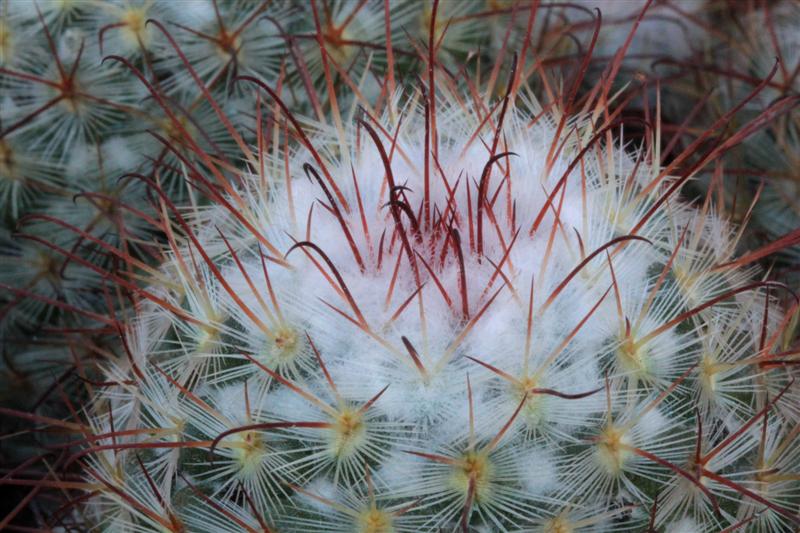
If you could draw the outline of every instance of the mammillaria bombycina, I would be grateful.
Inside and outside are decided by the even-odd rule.
[[[799,298],[755,265],[797,239],[797,232],[747,252],[739,248],[743,229],[731,223],[721,202],[725,169],[720,156],[790,107],[790,99],[775,100],[733,131],[732,119],[768,85],[768,79],[683,145],[683,131],[666,141],[657,86],[640,85],[615,90],[630,37],[609,60],[595,86],[583,79],[591,67],[601,18],[593,18],[587,54],[545,68],[530,37],[546,21],[526,4],[525,30],[511,20],[502,40],[491,38],[496,63],[481,71],[480,56],[443,37],[452,23],[467,43],[482,23],[479,3],[451,18],[437,18],[438,1],[418,16],[410,4],[311,3],[315,33],[291,34],[278,17],[311,28],[295,5],[208,4],[208,9],[176,14],[175,28],[156,21],[142,25],[144,13],[124,25],[104,24],[110,47],[130,39],[131,48],[105,61],[143,82],[137,96],[148,108],[139,120],[155,127],[139,135],[114,138],[69,157],[69,170],[89,181],[104,175],[108,159],[120,181],[108,181],[137,194],[138,203],[112,203],[109,194],[83,193],[123,227],[143,229],[127,240],[112,230],[117,226],[85,222],[86,209],[51,209],[51,213],[23,216],[27,237],[57,257],[41,264],[92,287],[95,305],[77,305],[57,291],[41,296],[13,286],[25,259],[40,256],[17,245],[8,247],[21,261],[0,271],[0,281],[29,305],[19,307],[21,318],[40,316],[46,303],[81,318],[67,333],[117,335],[121,349],[99,345],[103,360],[75,368],[90,397],[77,407],[64,394],[68,421],[4,408],[3,412],[77,437],[46,443],[48,454],[30,459],[2,481],[69,495],[45,521],[54,527],[64,519],[83,531],[354,531],[361,532],[793,531],[800,524],[797,353],[786,340],[796,321]],[[692,202],[680,196],[685,183],[716,163],[706,195]],[[44,151],[71,145],[72,132],[51,132],[40,139]],[[23,479],[24,468],[38,458],[49,472],[41,479]],[[91,245],[103,262],[86,261],[67,242]],[[161,155],[145,170],[134,156],[156,146]],[[427,44],[405,29],[404,20],[429,29]],[[454,72],[459,60],[478,57],[474,73]],[[486,12],[513,17],[519,7],[498,4]],[[508,39],[522,36],[521,54],[511,56]],[[388,40],[411,44],[397,59]],[[642,103],[640,116],[627,117],[630,102]],[[423,64],[414,87],[407,69]],[[41,24],[68,23],[43,13]],[[633,20],[629,38],[643,19],[645,8]]]
[[[88,411],[92,443],[79,453],[95,494],[87,515],[98,528],[219,530],[428,531],[459,529],[502,531],[615,531],[654,525],[710,531],[742,523],[788,527],[796,522],[796,482],[776,472],[797,470],[797,448],[790,445],[798,390],[776,357],[786,320],[774,300],[784,289],[771,282],[753,281],[755,253],[735,258],[737,235],[715,206],[712,195],[694,207],[676,197],[686,177],[670,177],[651,142],[629,147],[619,129],[589,112],[568,117],[520,90],[511,77],[506,97],[494,106],[439,86],[435,103],[421,90],[396,99],[380,117],[363,107],[349,126],[307,133],[291,114],[286,117],[300,144],[291,150],[281,139],[260,138],[257,147],[243,147],[247,171],[232,173],[209,156],[186,168],[187,177],[212,201],[181,209],[159,196],[169,247],[123,331],[127,355],[112,364]]]

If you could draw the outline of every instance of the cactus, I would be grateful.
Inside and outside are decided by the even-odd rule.
[[[281,140],[262,139],[244,155],[245,170],[233,174],[199,152],[203,166],[189,166],[187,174],[210,202],[180,209],[151,182],[158,197],[168,244],[164,263],[136,293],[139,301],[122,325],[125,354],[105,366],[103,380],[86,411],[90,435],[79,454],[92,495],[85,512],[93,529],[114,530],[426,531],[619,531],[650,526],[708,531],[741,526],[791,529],[797,522],[796,386],[784,366],[778,339],[790,320],[778,306],[779,284],[756,280],[758,252],[736,257],[737,230],[709,196],[696,207],[676,195],[691,174],[669,175],[676,163],[662,169],[652,138],[631,147],[612,122],[604,122],[600,97],[585,112],[543,106],[521,87],[512,68],[505,98],[496,104],[467,98],[445,83],[396,97],[384,114],[364,109],[351,125],[311,134],[282,106],[297,145],[286,151]],[[278,104],[282,101],[265,83],[244,77]]]
[[[502,45],[488,81],[477,74],[462,85],[421,42],[410,40],[425,68],[414,88],[381,56],[377,94],[353,90],[370,61],[332,49],[336,39],[307,39],[300,19],[295,34],[262,34],[266,5],[231,1],[212,11],[171,15],[188,19],[173,31],[162,24],[142,27],[130,14],[151,5],[135,3],[96,14],[121,67],[141,76],[149,109],[136,118],[153,124],[162,153],[150,167],[129,153],[153,146],[135,134],[70,151],[64,177],[104,180],[103,151],[113,150],[114,174],[134,171],[101,193],[137,196],[143,205],[92,224],[92,213],[65,206],[25,219],[34,242],[53,255],[45,270],[59,283],[72,282],[79,298],[89,286],[93,302],[57,305],[82,317],[73,332],[104,359],[80,376],[91,397],[77,408],[67,398],[68,421],[3,408],[2,412],[76,435],[50,447],[61,452],[39,480],[22,479],[23,466],[3,478],[3,483],[57,490],[69,498],[46,513],[45,525],[92,531],[355,531],[361,533],[460,531],[555,532],[793,530],[800,524],[800,447],[796,446],[799,392],[792,375],[797,353],[787,342],[800,305],[787,287],[769,279],[756,263],[782,247],[781,241],[742,254],[736,249],[744,229],[732,223],[722,205],[719,175],[702,199],[690,203],[680,192],[695,174],[784,108],[780,102],[751,119],[727,141],[706,142],[730,124],[727,115],[682,152],[662,157],[660,116],[650,116],[642,138],[628,137],[618,120],[630,99],[647,96],[648,86],[614,94],[626,44],[595,85],[584,79],[593,44],[568,83],[553,83],[532,51],[510,61]],[[446,34],[434,1],[420,15],[405,4],[352,3],[353,20],[370,25],[391,14]],[[62,293],[48,285],[45,299],[16,288],[21,315],[39,318]],[[303,41],[292,53],[316,58],[288,76],[277,58],[279,37]],[[82,10],[50,6],[41,23],[67,29]],[[359,66],[335,88],[327,63],[346,57]],[[337,26],[350,3],[314,12],[315,24]],[[61,154],[71,137],[55,132],[36,141],[49,154]],[[215,54],[203,27],[227,35],[229,25],[243,30]],[[325,83],[314,104],[290,102],[310,75],[310,85]],[[465,43],[484,12],[471,4],[462,19]],[[89,242],[104,261],[85,261],[70,245]],[[447,63],[469,53],[456,37],[443,52]],[[117,350],[93,341],[89,332],[117,333]],[[36,254],[13,243],[5,247],[23,260]],[[2,268],[2,286],[14,287],[15,270]],[[80,274],[59,279],[59,261]],[[381,39],[381,31],[361,35],[368,45]],[[137,238],[127,239],[114,228],[133,228]],[[153,247],[160,247],[157,267],[150,262]]]

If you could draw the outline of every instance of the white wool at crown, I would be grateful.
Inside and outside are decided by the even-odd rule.
[[[357,304],[372,326],[378,328],[417,287],[407,263],[401,267],[392,306],[383,303],[400,247],[396,244],[391,255],[384,251],[383,266],[378,272],[376,255],[384,229],[388,238],[394,224],[389,215],[380,154],[361,130],[361,153],[351,153],[352,174],[348,162],[327,167],[352,209],[345,217],[351,234],[367,265],[363,274],[354,260],[347,238],[335,218],[317,203],[326,199],[316,182],[302,178],[291,183],[291,203],[286,188],[282,186],[268,203],[252,205],[252,212],[270,214],[262,232],[281,249],[288,250],[293,239],[305,240],[304,224],[314,205],[310,240],[322,248],[342,275]],[[463,359],[449,363],[451,371],[435,376],[427,390],[419,386],[419,375],[409,359],[397,361],[395,354],[388,353],[319,301],[341,301],[311,261],[301,258],[302,252],[296,249],[290,259],[295,269],[290,273],[274,269],[272,282],[283,293],[289,314],[302,320],[310,332],[323,331],[325,336],[313,339],[340,388],[363,402],[387,385],[391,385],[377,404],[407,423],[417,424],[427,411],[466,414],[465,375],[470,364],[474,379],[485,379],[491,375]],[[557,239],[568,238],[569,246],[557,242],[546,268],[542,268],[554,219],[550,212],[532,238],[522,229],[509,257],[516,270],[513,284],[526,295],[533,276],[540,301],[579,263],[577,229],[588,252],[618,235],[610,221],[603,219],[602,207],[623,183],[602,184],[596,179],[598,159],[587,157],[588,210],[582,210],[580,169],[570,173],[560,214],[562,227],[575,229]],[[572,160],[565,152],[547,176],[543,176],[544,162],[555,128],[543,122],[526,129],[524,117],[508,115],[504,128],[507,151],[516,153],[494,166],[488,190],[494,191],[502,179],[499,165],[509,161],[517,224],[529,226]],[[391,337],[406,336],[417,349],[424,367],[433,367],[463,327],[458,310],[459,265],[451,255],[437,276],[454,302],[450,309],[431,282],[422,289],[426,317],[427,339],[423,338],[421,317],[413,304],[391,325]],[[517,366],[525,343],[527,309],[502,290],[485,318],[479,320],[460,351],[507,369]],[[479,179],[488,158],[487,149],[476,140],[461,157],[463,142],[476,127],[475,117],[463,118],[458,108],[440,110],[440,130],[439,161],[451,188],[461,176],[457,200],[462,222],[467,220],[465,182]],[[544,353],[554,348],[590,311],[611,284],[606,273],[598,280],[573,279],[548,313],[539,318],[533,342]],[[424,124],[420,112],[406,115],[391,164],[396,184],[407,187],[410,203],[419,202],[423,191]],[[487,259],[479,260],[467,251],[467,234],[461,234],[472,314],[502,285],[502,279],[486,294],[481,294],[495,269]],[[647,244],[635,243],[639,265],[627,259],[619,261],[617,275],[626,279],[625,287],[647,287],[633,280],[642,279],[655,254],[641,249]],[[579,330],[573,342],[585,353],[598,353],[608,333],[597,318]],[[259,307],[238,267],[230,265],[224,276],[253,310]],[[484,255],[496,263],[504,254],[493,225],[484,223]],[[431,175],[431,205],[445,206],[447,191],[432,164]],[[369,243],[363,235],[352,172],[356,177],[370,235]],[[264,287],[261,263],[252,258],[246,269],[256,287]],[[619,161],[620,183],[633,165],[627,154],[612,147]],[[506,221],[505,200],[496,202],[496,220]],[[582,362],[579,354],[571,354],[578,368],[597,367],[593,361]],[[647,293],[642,290],[625,302],[634,307]],[[659,235],[660,228],[646,225],[643,235]],[[554,400],[569,411],[583,404]],[[302,177],[301,160],[292,162],[295,176]],[[293,203],[298,226],[292,225],[289,204]],[[506,246],[514,234],[503,227]],[[604,308],[613,303],[611,298],[604,299]],[[576,146],[566,148],[574,158]],[[411,220],[402,220],[408,230]],[[452,391],[451,399],[441,399]]]
[[[270,220],[261,229],[279,249],[288,250],[295,240],[305,240],[304,224],[314,206],[310,240],[321,247],[342,275],[365,317],[378,328],[416,288],[412,272],[405,264],[400,270],[392,306],[386,306],[384,300],[400,247],[396,243],[391,254],[384,252],[382,269],[378,272],[376,257],[383,231],[389,236],[394,224],[385,205],[388,201],[379,153],[361,130],[361,152],[351,154],[352,161],[327,166],[352,210],[345,216],[350,233],[368,266],[363,274],[354,260],[348,240],[335,218],[317,203],[325,198],[316,181],[294,178],[291,187],[291,203],[286,188],[281,187],[266,204],[256,203],[250,210]],[[588,157],[586,167],[588,195],[585,212],[582,206],[580,169],[574,169],[569,176],[559,218],[562,226],[571,230],[557,236],[569,243],[558,242],[552,249],[546,268],[542,268],[554,219],[550,211],[532,238],[522,228],[508,260],[515,268],[513,283],[524,294],[535,277],[537,296],[549,294],[579,262],[579,232],[588,252],[618,235],[621,228],[629,229],[636,217],[619,220],[625,206],[614,205],[632,164],[628,155],[613,147],[620,170],[617,183],[601,183],[595,176],[599,173],[597,157]],[[418,380],[409,358],[400,364],[318,300],[337,302],[339,298],[312,262],[301,258],[302,252],[296,249],[291,260],[294,268],[291,272],[274,269],[272,282],[284,296],[289,314],[302,319],[311,331],[326,331],[324,338],[314,340],[342,387],[364,400],[390,382],[395,390],[405,371]],[[565,171],[577,149],[568,146],[547,176],[542,176],[545,157],[554,133],[554,125],[542,123],[526,129],[523,117],[507,116],[504,130],[508,151],[515,152],[494,166],[487,190],[493,191],[501,181],[500,165],[509,163],[517,225],[529,225],[545,203],[547,195]],[[421,319],[413,304],[390,326],[394,336],[405,335],[417,349],[424,366],[434,365],[463,326],[458,309],[460,269],[452,253],[437,276],[454,302],[449,307],[431,282],[421,290],[425,306],[427,339],[423,339]],[[477,323],[461,351],[497,364],[516,365],[518,358],[512,357],[524,348],[526,310],[502,289],[488,315]],[[468,218],[464,181],[478,181],[488,158],[487,149],[476,140],[461,157],[462,144],[476,125],[474,117],[465,118],[455,108],[441,110],[440,126],[439,161],[451,188],[461,177],[456,200],[462,223]],[[590,311],[611,284],[607,272],[597,280],[575,277],[549,311],[541,317],[533,335],[535,345],[544,351],[554,348]],[[410,203],[419,202],[423,191],[424,124],[419,111],[406,116],[392,161],[392,172],[397,184],[408,188]],[[480,260],[466,251],[468,235],[461,233],[471,310],[473,314],[502,283],[500,279],[488,293],[483,290],[496,269],[485,259]],[[646,269],[658,254],[635,242],[638,264],[628,259],[635,254],[623,253],[616,274],[626,280],[625,287],[642,287]],[[573,344],[597,349],[606,336],[605,329],[596,321],[578,330]],[[258,308],[246,281],[236,265],[229,266],[224,277],[253,310]],[[494,227],[486,221],[483,229],[485,257],[499,262],[504,253]],[[446,189],[432,164],[431,173],[431,205],[446,206]],[[370,234],[368,243],[362,231],[357,198],[349,163],[353,166]],[[264,286],[260,262],[250,257],[246,270],[256,286]],[[494,216],[505,226],[505,199],[496,203]],[[664,231],[656,224],[646,224],[641,233],[652,238]],[[293,176],[302,176],[301,158],[292,161]],[[646,295],[646,290],[625,300],[630,307]],[[506,246],[514,235],[509,228],[503,227]],[[376,380],[363,380],[363,370],[372,369],[379,374],[365,373]],[[391,405],[393,390],[379,400]],[[610,221],[603,211],[613,212],[618,220]],[[461,390],[452,402],[464,404]],[[507,353],[506,361],[498,360],[497,353]],[[601,306],[610,310],[608,297]],[[411,220],[402,221],[408,231]],[[402,398],[416,397],[398,392]],[[424,404],[425,394],[416,396]],[[293,203],[294,217],[288,210]],[[217,212],[210,217],[219,220]]]
[[[367,401],[389,384],[375,405],[391,419],[415,428],[421,439],[453,440],[464,432],[468,415],[465,377],[470,374],[475,390],[473,401],[478,420],[476,429],[484,439],[498,432],[520,400],[490,383],[493,374],[460,356],[466,354],[511,372],[522,372],[520,354],[525,350],[527,310],[501,289],[489,312],[478,321],[457,352],[425,384],[408,357],[399,359],[320,302],[342,301],[314,265],[295,250],[292,259],[293,272],[273,268],[270,275],[291,322],[310,333],[340,392],[353,401]],[[385,292],[390,283],[399,246],[384,254],[382,269],[378,270],[376,257],[382,233],[391,228],[381,159],[362,129],[360,153],[350,153],[350,161],[327,166],[352,209],[345,217],[351,234],[367,265],[363,274],[353,258],[349,243],[338,222],[317,203],[323,195],[316,181],[293,179],[290,192],[281,185],[266,204],[256,203],[250,210],[270,220],[261,229],[279,249],[288,250],[294,239],[305,240],[304,223],[315,206],[310,240],[321,247],[341,274],[359,307],[372,326],[379,329],[417,287],[408,265],[401,267],[392,306],[385,306]],[[542,169],[555,127],[544,122],[526,129],[524,117],[509,114],[504,125],[506,149],[516,154],[504,158],[509,164],[518,225],[533,220],[546,201],[547,195],[566,170],[578,147],[569,145],[546,177]],[[431,282],[421,290],[426,317],[424,326],[414,303],[384,333],[397,340],[404,335],[417,350],[422,365],[432,371],[464,326],[458,309],[460,269],[452,254],[437,276],[454,302],[449,307]],[[561,225],[578,231],[588,251],[612,239],[634,220],[622,220],[616,196],[623,183],[600,183],[597,158],[586,158],[588,198],[583,211],[579,169],[569,175],[560,214]],[[579,241],[574,230],[556,238],[569,240],[569,246],[558,243],[542,268],[554,217],[548,213],[533,237],[521,230],[509,259],[516,266],[512,283],[525,295],[532,278],[536,284],[538,306],[579,262]],[[599,387],[601,372],[595,357],[610,334],[602,316],[613,312],[608,298],[577,332],[561,360],[547,371],[539,384],[576,395]],[[539,317],[531,338],[536,349],[530,365],[538,365],[591,311],[612,283],[606,272],[597,279],[575,277],[548,312]],[[488,158],[487,149],[476,141],[461,155],[464,141],[476,127],[475,116],[466,118],[455,108],[441,109],[440,127],[439,162],[451,188],[460,176],[457,200],[462,224],[468,217],[464,181],[479,179]],[[406,114],[391,162],[396,183],[409,189],[410,202],[418,201],[423,190],[424,123],[419,111]],[[599,395],[575,401],[552,398],[537,399],[537,405],[521,416],[543,433],[560,439],[603,408],[604,400]],[[484,293],[485,284],[495,271],[491,263],[466,252],[468,236],[462,233],[470,307],[473,315],[503,283]],[[228,265],[224,276],[239,298],[258,314],[257,299],[248,285],[265,286],[260,260],[244,259],[249,282],[236,265]],[[658,254],[635,242],[638,264],[625,252],[617,268],[627,287],[642,287],[646,269]],[[485,257],[499,261],[504,252],[493,226],[484,225]],[[431,171],[431,205],[445,206],[447,191],[436,171]],[[614,149],[621,181],[627,177],[633,163],[622,150]],[[648,291],[626,295],[626,306],[640,306]],[[371,241],[361,232],[360,208],[365,212]],[[493,190],[502,179],[496,164],[488,189]],[[506,221],[505,202],[497,202],[496,220]],[[663,230],[651,224],[643,228],[644,235],[656,236]],[[302,176],[302,157],[291,162],[295,176]],[[218,291],[230,312],[238,306],[222,291]],[[353,173],[357,177],[361,208],[353,183]],[[506,245],[513,236],[509,228],[504,228]],[[603,211],[617,213],[611,222]],[[212,209],[214,221],[223,219]]]

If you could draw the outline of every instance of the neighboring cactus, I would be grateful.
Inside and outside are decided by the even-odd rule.
[[[754,212],[754,224],[759,230],[772,239],[789,234],[800,227],[800,133],[800,111],[796,106],[791,113],[773,122],[765,132],[742,147],[746,166],[752,169],[751,189],[755,190],[764,182],[763,192]],[[768,76],[778,60],[777,70],[770,86],[765,89],[763,100],[767,103],[774,99],[782,98],[793,99],[795,107],[800,99],[800,34],[797,30],[800,23],[800,3],[784,1],[772,5],[767,4],[760,10],[752,14],[746,25],[752,30],[748,32],[749,63],[745,71],[759,78]],[[800,272],[797,267],[800,262],[800,238],[781,255],[783,270],[793,287],[800,287]],[[767,33],[752,31],[757,27],[767,27]]]
[[[800,113],[797,109],[800,87],[800,40],[797,28],[800,23],[800,4],[793,0],[736,5],[736,10],[723,2],[708,2],[706,17],[713,26],[703,37],[703,51],[691,57],[669,59],[674,71],[662,85],[667,90],[664,100],[665,115],[677,124],[681,135],[691,140],[694,130],[703,130],[761,85],[758,95],[740,109],[733,123],[743,124],[778,100],[791,112],[768,122],[763,131],[749,138],[726,153],[722,161],[730,183],[725,188],[726,203],[737,221],[751,216],[750,229],[742,244],[753,247],[765,241],[789,235],[787,247],[778,257],[778,274],[795,288],[799,285],[796,264],[800,254],[798,239],[789,236],[800,226],[800,181],[797,170],[800,159]]]
[[[171,87],[175,56],[164,32],[147,20],[191,22],[190,14],[214,18],[214,2],[198,0],[182,11],[169,3],[131,0],[109,2],[0,0],[0,215],[3,229],[0,238],[0,346],[4,355],[2,372],[15,376],[15,383],[0,383],[0,396],[15,404],[39,405],[38,396],[71,365],[82,366],[71,347],[71,329],[84,327],[77,314],[107,309],[108,285],[102,274],[122,264],[103,249],[104,245],[117,246],[136,259],[152,260],[150,242],[157,231],[147,219],[154,214],[144,183],[126,174],[145,174],[157,180],[177,202],[187,195],[179,158],[188,152],[181,147],[192,137],[216,157],[224,158],[236,154],[236,145],[216,119],[216,115],[198,93],[165,94],[179,120],[170,121],[129,68],[136,65],[153,84]],[[223,10],[237,16],[238,2]],[[48,357],[41,357],[41,344],[49,347]],[[28,394],[18,395],[20,386],[27,387]],[[261,38],[277,41],[268,31]],[[269,4],[263,2],[257,12],[264,12]],[[64,346],[60,357],[56,357],[58,344]],[[262,60],[246,48],[253,60]]]

